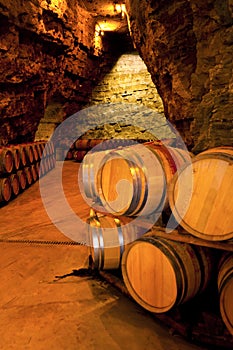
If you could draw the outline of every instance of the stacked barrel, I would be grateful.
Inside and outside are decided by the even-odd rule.
[[[83,189],[87,198],[92,200],[92,214],[89,219],[90,253],[95,267],[101,269],[121,268],[123,279],[130,295],[143,307],[155,313],[162,313],[193,298],[203,292],[211,282],[218,284],[221,315],[230,333],[233,334],[233,309],[232,305],[233,279],[233,254],[229,253],[220,264],[214,259],[213,242],[225,241],[233,238],[232,220],[233,208],[233,149],[229,147],[220,147],[211,149],[191,158],[189,152],[157,142],[149,142],[142,145],[134,145],[96,152],[89,152],[84,158],[82,164]],[[152,215],[158,218],[162,211],[167,208],[172,211],[173,220],[167,222],[178,225],[179,242],[156,234],[156,228],[139,231],[134,218],[142,219],[140,225]],[[196,245],[182,242],[183,233],[192,235],[198,238]],[[212,243],[208,248],[208,241]],[[171,225],[170,231],[174,230]]]
[[[74,148],[72,152],[72,157],[75,161],[80,162],[81,162],[86,154],[93,148],[99,144],[102,143],[102,140],[98,139],[77,139],[75,143],[74,144]]]
[[[114,149],[111,144],[109,149],[105,146],[98,147],[98,151],[93,150],[86,155],[81,165],[82,169],[83,191],[88,200],[92,200],[91,206],[98,213],[91,218],[89,227],[90,246],[94,245],[94,249],[90,250],[95,264],[98,249],[101,250],[102,260],[108,247],[104,247],[104,240],[103,235],[107,236],[111,235],[106,228],[106,223],[111,227],[120,227],[120,233],[124,235],[121,241],[122,246],[115,265],[110,264],[111,268],[118,268],[120,265],[122,254],[126,246],[141,236],[151,228],[151,220],[154,220],[154,215],[158,217],[168,204],[167,191],[167,186],[173,176],[180,167],[190,160],[189,152],[176,148],[163,145],[161,141],[149,142],[143,144],[143,145],[131,140],[130,146],[128,140],[124,140],[127,142],[121,145],[117,142]],[[106,268],[107,262],[100,265]],[[96,267],[101,267],[97,262]],[[101,226],[104,221],[104,227]]]
[[[176,174],[171,182],[169,192],[169,203],[174,216],[186,232],[200,239],[200,241],[221,243],[222,241],[229,246],[229,252],[224,254],[217,268],[218,273],[217,277],[217,281],[219,293],[219,300],[221,316],[229,332],[233,335],[233,255],[232,251],[233,225],[233,212],[233,147],[226,147],[213,148],[200,153],[192,160],[192,164],[186,166],[180,171],[179,178]],[[192,188],[190,201],[184,204],[184,200],[189,184],[187,181],[187,174],[191,171],[192,175]]]
[[[7,203],[35,182],[39,177],[44,175],[55,166],[54,148],[51,142],[46,149],[46,156],[44,151],[46,143],[45,141],[39,141],[37,142],[25,143],[6,146],[0,148],[0,204],[2,205]]]
[[[117,138],[111,139],[88,139],[81,137],[76,140],[71,146],[70,141],[67,139],[60,140],[56,143],[55,147],[56,151],[56,158],[59,162],[59,160],[73,160],[77,162],[81,162],[86,154],[96,146],[98,146],[98,150],[104,150],[113,149],[119,146],[127,146],[136,140],[128,139],[120,139],[122,138],[116,139]],[[142,144],[146,140],[139,140],[139,139],[135,141]]]

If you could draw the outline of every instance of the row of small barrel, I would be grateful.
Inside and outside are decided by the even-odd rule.
[[[0,177],[0,204],[4,204],[8,203],[11,199],[13,199],[31,185],[39,179],[39,175],[41,177],[47,173],[54,168],[56,160],[54,155],[50,155],[35,163],[25,167],[3,177]]]
[[[149,311],[156,313],[163,313],[190,300],[206,290],[210,285],[218,288],[220,312],[223,320],[229,332],[233,335],[233,252],[227,252],[221,253],[221,258],[213,255],[213,249],[174,241],[156,236],[156,228],[139,238],[140,232],[135,225],[129,225],[129,218],[122,217],[118,218],[95,213],[88,220],[90,254],[95,268],[104,270],[121,268],[123,279],[129,293],[136,302]]]
[[[219,241],[233,238],[233,225],[232,221],[233,207],[233,166],[233,147],[219,147],[207,150],[193,157],[188,151],[151,142],[143,145],[135,145],[118,149],[87,153],[82,162],[82,174],[83,188],[85,196],[93,201],[93,206],[95,210],[95,203],[102,206],[104,211],[116,216],[146,216],[156,213],[160,213],[167,208],[171,209],[173,217],[187,232],[199,238],[212,241]]]
[[[9,174],[25,167],[33,164],[38,162],[41,158],[43,153],[43,157],[50,156],[54,155],[54,147],[52,142],[49,142],[45,150],[46,141],[37,141],[39,142],[34,142],[5,146],[0,148],[0,176],[4,176],[5,174]]]
[[[63,140],[59,140],[59,142],[56,142],[56,147],[65,149],[69,148],[71,150],[83,150],[88,151],[96,147],[97,146],[99,147],[95,150],[101,150],[112,149],[116,148],[120,146],[124,146],[123,147],[131,145],[134,143],[145,143],[146,141],[147,140],[139,139],[136,140],[132,139],[115,138],[111,139],[94,139],[78,138],[75,142],[70,145],[70,140],[65,138]],[[173,139],[167,139],[163,141],[169,143],[173,142]]]
[[[70,147],[68,140],[63,143],[61,141],[56,147],[56,156],[57,160],[74,160],[78,162],[81,162],[86,154],[91,150],[96,152],[99,151],[104,151],[121,147],[126,147],[136,143],[142,143],[146,140],[137,140],[137,141],[130,139],[105,139],[107,140],[99,139],[77,139]],[[67,152],[67,147],[69,148]]]

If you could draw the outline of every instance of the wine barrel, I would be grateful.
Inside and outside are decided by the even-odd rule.
[[[87,153],[87,150],[75,150],[77,151],[73,151],[73,157],[75,161],[80,162],[82,161],[84,157]]]
[[[232,220],[233,210],[233,148],[221,147],[206,151],[193,158],[192,164],[185,166],[181,171],[179,175],[174,176],[169,189],[169,203],[176,221],[187,231],[197,237],[211,241],[219,241],[233,238],[233,224]]]
[[[0,148],[0,174],[9,173],[11,173],[13,169],[14,164],[13,162],[13,158],[12,151],[8,148],[2,147],[4,148]]]
[[[44,176],[49,171],[48,156],[46,157],[42,157],[41,161],[40,162],[40,169],[39,176]],[[38,165],[37,168],[38,170]]]
[[[185,162],[189,162],[190,157],[189,153],[179,149],[166,147],[157,143],[150,143],[145,146],[141,145],[135,145],[121,149],[109,152],[102,160],[102,165],[96,177],[98,191],[100,200],[107,211],[116,215],[147,215],[156,212],[161,212],[163,208],[167,205],[167,186],[176,172]]]
[[[9,177],[9,178],[11,185],[12,192],[14,196],[17,196],[19,194],[20,190],[19,178],[18,178],[17,174],[11,174]]]
[[[27,181],[27,185],[30,186],[32,183],[33,182],[33,178],[32,174],[31,167],[25,167],[24,169],[26,176]]]
[[[13,147],[12,150],[12,152],[14,160],[14,169],[17,170],[20,168],[20,161],[21,157],[20,156],[20,152],[18,148]]]
[[[101,163],[103,159],[109,151],[101,151],[99,152],[89,152],[84,156],[83,161],[81,165],[81,175],[84,193],[86,197],[95,200],[99,201],[99,195],[97,185],[97,173]]]
[[[73,154],[72,150],[68,150],[67,154],[66,152],[65,160],[72,160],[73,158]]]
[[[42,141],[37,141],[37,146],[40,159],[42,157],[46,142]]]
[[[42,177],[45,175],[45,167],[44,162],[41,161],[39,164],[39,176]],[[38,171],[38,167],[37,165],[37,169]]]
[[[95,268],[102,270],[111,269],[117,269],[120,267],[122,254],[126,246],[133,241],[142,235],[141,226],[133,225],[128,225],[132,219],[125,217],[121,217],[120,219],[115,217],[98,214],[91,215],[87,221],[88,225],[88,229],[90,252]],[[95,212],[91,210],[93,214]]]
[[[32,146],[33,154],[34,161],[37,162],[39,160],[39,156],[37,144],[36,143],[32,143],[31,146]]]
[[[33,182],[36,182],[37,178],[38,180],[38,175],[37,168],[35,164],[32,164],[30,167],[32,176]]]
[[[0,203],[4,203],[8,202],[11,198],[12,191],[11,188],[11,184],[9,178],[0,178]]]
[[[220,310],[222,318],[227,328],[231,335],[233,335],[233,297],[232,299],[233,293],[233,253],[225,253],[222,258],[220,262],[218,276],[218,285],[220,305]]]
[[[36,170],[39,178],[40,174],[40,162],[36,162],[38,163],[35,163]]]
[[[89,145],[90,149],[91,149],[98,145],[102,143],[104,141],[101,139],[90,139],[89,141]]]
[[[10,146],[6,148],[9,149],[11,151],[13,159],[13,168],[14,170],[18,170],[20,167],[20,153],[18,148],[13,146]]]
[[[93,152],[94,151],[105,151],[118,148],[130,146],[133,144],[137,144],[137,142],[131,139],[126,139],[114,138],[112,139],[106,139],[101,140],[101,143],[97,143],[98,147],[94,148]]]
[[[38,162],[41,158],[42,154],[42,149],[39,142],[37,142],[39,141],[35,142],[34,147],[36,148],[38,155]]]
[[[90,145],[90,140],[88,139],[80,139],[76,140],[75,144],[75,148],[78,150],[90,150],[91,146]]]
[[[24,170],[18,170],[17,173],[17,175],[19,179],[20,190],[22,191],[25,190],[25,189],[27,185],[27,178]]]
[[[130,294],[141,306],[150,311],[157,313],[162,313],[171,309],[176,305],[186,302],[198,294],[204,291],[209,282],[212,268],[212,261],[207,248],[166,240],[155,236],[145,236],[140,238],[127,247],[122,257],[122,273],[125,284]]]
[[[20,146],[24,148],[26,154],[27,164],[32,164],[34,161],[34,157],[32,144],[30,143],[23,143],[25,144],[20,144]]]
[[[20,156],[20,167],[25,167],[27,163],[27,157],[26,152],[24,147],[20,145],[15,145],[14,148],[17,149]]]

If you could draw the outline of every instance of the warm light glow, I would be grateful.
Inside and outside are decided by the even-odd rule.
[[[97,56],[102,48],[102,41],[103,31],[99,23],[96,23],[95,27],[94,42],[94,51]]]
[[[124,4],[115,4],[115,10],[117,13],[121,13],[122,18],[124,18],[124,17],[126,13],[126,8]]]
[[[99,36],[100,31],[101,29],[98,23],[95,25],[95,36]]]
[[[42,8],[46,8],[47,7],[52,10],[59,14],[60,15],[64,13],[67,9],[68,8],[67,4],[67,0],[51,0],[50,2],[42,1],[41,4]]]
[[[116,4],[115,6],[116,12],[120,13],[122,11],[121,6],[121,4]]]
[[[121,7],[121,11],[122,17],[124,17],[126,13],[126,8],[124,4],[122,4]]]
[[[98,36],[104,36],[104,31],[101,27],[99,23],[97,23],[95,27],[95,34],[96,38]]]
[[[119,22],[112,20],[103,20],[105,21],[100,21],[99,20],[98,25],[100,29],[99,31],[105,31],[103,32],[109,31],[113,31],[117,29],[119,25]]]

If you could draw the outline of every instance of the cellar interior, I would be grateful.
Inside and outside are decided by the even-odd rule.
[[[164,0],[0,0],[1,99],[0,104],[0,259],[2,268],[0,348],[5,349],[159,349],[233,349],[233,231],[232,226],[233,198],[233,75],[233,5],[231,0],[184,1]]]

